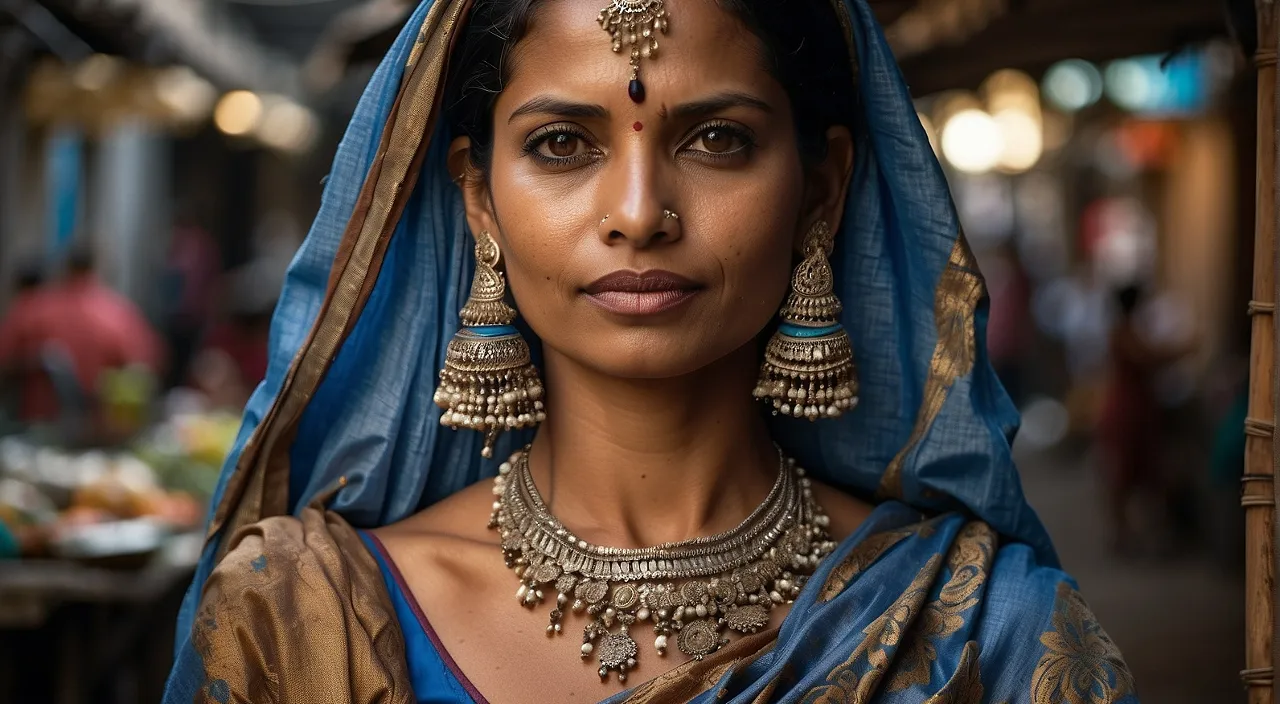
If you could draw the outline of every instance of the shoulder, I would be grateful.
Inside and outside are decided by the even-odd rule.
[[[248,526],[231,538],[227,551],[205,582],[188,644],[201,658],[200,679],[218,687],[217,701],[324,701],[323,691],[350,691],[352,701],[370,701],[361,692],[374,684],[399,695],[409,690],[402,673],[403,640],[397,627],[393,608],[374,558],[364,547],[357,533],[337,515],[307,508],[299,517],[273,517]],[[349,662],[359,662],[369,678],[358,681],[349,679]],[[322,641],[341,647],[316,647]],[[306,679],[291,676],[306,671]],[[390,701],[408,701],[394,696]]]
[[[371,531],[415,593],[452,594],[482,590],[495,579],[492,567],[503,568],[500,539],[495,531],[489,529],[488,522],[494,501],[491,480],[483,480],[402,521]]]

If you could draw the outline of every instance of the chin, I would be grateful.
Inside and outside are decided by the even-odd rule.
[[[642,380],[666,380],[691,375],[724,360],[738,350],[747,348],[755,359],[755,335],[745,333],[741,335],[708,337],[708,328],[689,329],[682,326],[678,328],[631,328],[592,334],[593,343],[588,349],[576,344],[574,349],[564,349],[565,356],[600,373],[614,378]]]

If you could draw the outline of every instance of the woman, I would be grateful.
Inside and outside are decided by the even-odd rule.
[[[983,287],[957,226],[942,177],[883,38],[865,3],[824,0],[618,0],[603,9],[587,1],[436,0],[422,3],[369,87],[338,154],[319,218],[293,267],[276,314],[268,379],[249,404],[243,436],[219,490],[207,550],[185,611],[168,701],[389,702],[1134,701],[1123,660],[1056,563],[1045,532],[1023,498],[1008,450],[1016,419],[985,358]],[[513,303],[529,329],[515,331]]]

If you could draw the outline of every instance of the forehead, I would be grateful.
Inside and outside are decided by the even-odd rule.
[[[646,106],[693,95],[712,87],[766,90],[774,81],[765,69],[760,42],[736,16],[724,10],[716,0],[667,0],[665,6],[669,16],[669,32],[658,36],[659,50],[654,58],[640,60],[640,72],[650,98]],[[591,91],[612,89],[624,101],[630,76],[629,47],[616,54],[611,49],[611,35],[598,24],[597,17],[609,0],[544,0],[536,5],[525,35],[511,54],[512,70],[505,93],[525,93],[542,90]],[[594,96],[597,100],[613,102],[606,96]]]

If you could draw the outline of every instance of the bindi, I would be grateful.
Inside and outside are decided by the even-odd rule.
[[[634,131],[639,132],[643,130],[643,124],[638,121],[633,124],[633,127]]]

